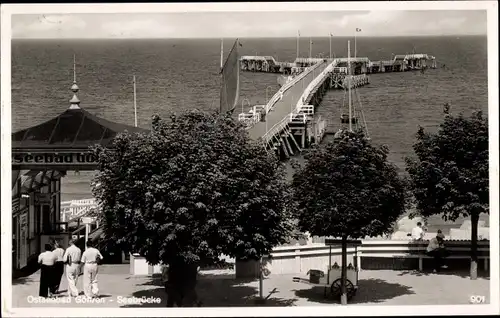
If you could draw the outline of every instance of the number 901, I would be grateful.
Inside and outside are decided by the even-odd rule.
[[[475,295],[471,296],[470,297],[470,303],[475,304],[480,304],[485,303],[485,296]]]

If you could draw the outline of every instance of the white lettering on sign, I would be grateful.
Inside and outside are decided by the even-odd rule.
[[[87,153],[68,153],[64,154],[46,153],[40,153],[36,154],[14,154],[12,159],[13,164],[94,164],[97,162],[97,158],[93,154]]]

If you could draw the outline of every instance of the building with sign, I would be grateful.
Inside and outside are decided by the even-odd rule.
[[[123,124],[113,122],[97,117],[80,107],[80,101],[77,96],[78,88],[75,77],[72,87],[73,95],[69,109],[53,119],[32,127],[12,133],[12,190],[13,269],[21,269],[27,266],[30,261],[36,260],[44,244],[55,239],[63,240],[63,244],[69,239],[70,235],[67,222],[61,222],[61,178],[65,176],[66,171],[96,170],[97,166],[95,158],[89,153],[89,147],[98,144],[105,146],[109,146],[113,138],[120,132],[147,132],[147,130]]]

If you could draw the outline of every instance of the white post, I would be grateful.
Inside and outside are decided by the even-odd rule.
[[[134,96],[134,109],[135,123],[135,127],[137,127],[137,111],[136,94],[136,79],[134,74],[133,79]]]
[[[350,41],[348,41],[348,86],[348,95],[349,115],[349,131],[352,132],[352,114],[351,95],[351,71],[350,52]]]

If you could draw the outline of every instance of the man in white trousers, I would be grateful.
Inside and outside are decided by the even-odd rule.
[[[69,246],[66,250],[63,256],[63,261],[66,265],[66,275],[68,282],[68,292],[69,296],[77,297],[79,294],[78,290],[76,286],[78,278],[80,271],[81,250],[75,245],[73,240],[69,240]]]
[[[84,265],[84,290],[85,296],[92,298],[98,297],[98,291],[99,293],[97,281],[98,267],[98,262],[104,258],[99,251],[94,246],[93,242],[89,240],[87,243],[87,248],[83,254],[81,260]]]

